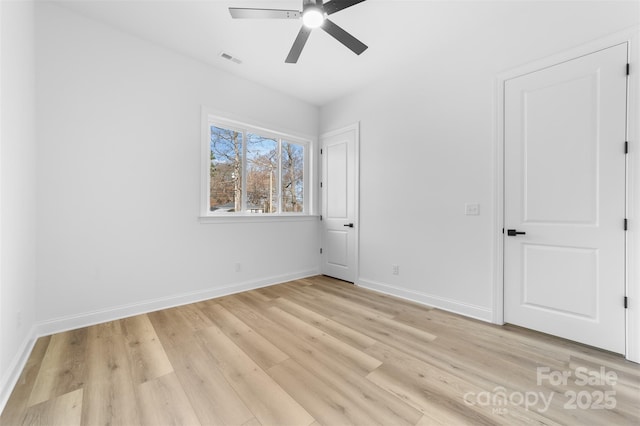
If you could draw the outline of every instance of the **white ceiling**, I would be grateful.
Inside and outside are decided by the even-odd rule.
[[[534,39],[545,25],[563,28],[575,15],[570,2],[561,8],[555,7],[534,15],[538,18],[543,17],[543,22],[534,22],[531,3],[538,10],[552,7],[551,3],[510,1],[487,2],[478,0],[468,2],[424,0],[369,0],[331,15],[332,20],[370,47],[359,57],[323,31],[314,29],[297,64],[283,63],[301,26],[300,20],[233,20],[228,11],[229,6],[301,10],[302,0],[192,0],[170,1],[146,0],[74,0],[55,2],[76,12],[248,79],[294,96],[315,105],[323,105],[371,83],[398,68],[409,67],[417,61],[427,61],[443,49],[454,49],[458,46],[473,44],[480,37],[485,44],[500,43],[519,37]],[[218,57],[222,50],[242,60],[239,65]],[[523,5],[516,10],[513,3]]]

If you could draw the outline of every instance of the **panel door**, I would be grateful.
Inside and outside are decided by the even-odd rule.
[[[621,44],[510,80],[505,83],[505,164],[504,321],[619,353],[625,352],[625,314],[623,302],[625,294],[625,160],[624,149],[626,118],[626,82],[627,44]]]
[[[323,263],[323,274],[354,283],[355,275],[355,267],[356,219],[355,215],[356,177],[355,173],[356,149],[356,128],[350,128],[343,131],[331,133],[321,138],[323,171],[322,178],[322,189]]]

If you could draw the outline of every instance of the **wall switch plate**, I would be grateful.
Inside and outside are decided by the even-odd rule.
[[[479,204],[477,203],[466,203],[465,206],[465,215],[479,215]]]
[[[392,274],[395,275],[399,275],[399,265],[394,265],[396,264],[392,265]]]

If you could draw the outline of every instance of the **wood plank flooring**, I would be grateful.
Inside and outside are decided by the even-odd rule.
[[[640,425],[640,366],[613,354],[513,326],[499,327],[370,291],[327,277],[319,276],[40,338],[34,349],[0,419],[1,425],[288,425],[297,426],[320,425]]]

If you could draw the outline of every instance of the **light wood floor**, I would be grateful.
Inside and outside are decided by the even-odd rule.
[[[512,326],[495,326],[372,292],[326,277],[316,277],[89,327],[39,339],[0,419],[2,425],[38,424],[49,425],[322,425],[533,424],[619,425],[640,423],[640,367],[619,356]]]

